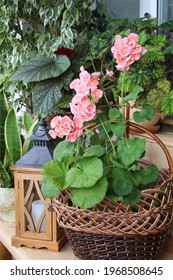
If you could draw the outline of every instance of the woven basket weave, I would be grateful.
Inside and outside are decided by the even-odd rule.
[[[139,202],[133,206],[127,206],[123,201],[117,202],[112,202],[106,199],[92,209],[80,209],[72,205],[72,201],[71,196],[68,190],[64,190],[58,194],[57,198],[54,199],[54,209],[57,214],[57,220],[61,227],[63,227],[70,243],[77,258],[82,259],[102,259],[106,260],[123,259],[158,259],[163,247],[167,232],[173,221],[173,180],[172,176],[173,172],[173,165],[172,160],[165,146],[158,137],[147,131],[143,127],[139,128],[149,134],[162,148],[168,161],[169,169],[169,176],[167,171],[160,171],[159,181],[157,183],[157,188],[144,190]],[[135,124],[129,124],[138,128],[139,126]]]

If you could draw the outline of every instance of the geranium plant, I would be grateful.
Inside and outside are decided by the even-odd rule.
[[[146,140],[138,137],[128,138],[127,130],[128,128],[128,121],[126,118],[126,105],[131,100],[135,100],[137,96],[143,89],[137,85],[128,95],[124,96],[123,85],[122,81],[121,98],[121,104],[113,104],[108,101],[107,96],[107,85],[114,74],[112,70],[108,69],[101,70],[103,73],[95,71],[91,74],[81,66],[79,77],[75,79],[70,83],[70,87],[75,93],[70,105],[71,114],[63,116],[58,115],[53,118],[50,123],[51,127],[50,134],[53,138],[62,138],[63,140],[59,142],[54,151],[54,156],[53,160],[45,164],[42,169],[43,178],[42,183],[42,191],[45,196],[51,198],[55,197],[59,191],[68,188],[72,196],[72,203],[82,208],[90,208],[101,201],[106,197],[113,201],[122,200],[132,205],[139,201],[142,189],[152,187],[151,182],[156,182],[158,175],[158,170],[156,166],[152,164],[145,168],[139,165],[139,159],[143,157],[145,153],[145,144]],[[131,32],[128,36],[124,37],[117,35],[111,50],[113,56],[116,60],[116,68],[123,73],[124,78],[130,67],[146,53],[146,49],[138,44],[138,35]],[[150,106],[145,106],[137,119],[146,116],[148,119],[153,116]],[[107,103],[106,105],[101,102],[104,98]]]

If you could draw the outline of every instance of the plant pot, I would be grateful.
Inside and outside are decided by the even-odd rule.
[[[160,125],[158,125],[158,123],[161,117],[160,116],[158,113],[155,113],[153,118],[150,121],[146,120],[142,122],[139,123],[139,125],[145,128],[149,131],[151,132],[155,132],[160,129]],[[130,121],[136,123],[133,118],[133,116],[134,112],[138,111],[139,113],[141,110],[141,108],[140,107],[136,108],[132,106],[134,106],[134,102],[132,101],[129,102],[130,106],[130,115],[129,117]],[[142,132],[139,130],[134,128],[130,128],[133,130],[137,131],[138,132]]]
[[[14,188],[4,188],[0,187],[0,220],[3,222],[7,223],[7,225],[14,226],[15,224],[15,192]]]

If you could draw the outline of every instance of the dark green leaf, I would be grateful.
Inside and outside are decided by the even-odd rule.
[[[133,188],[133,184],[128,175],[128,174],[127,170],[117,167],[112,170],[112,175],[113,183],[112,187],[116,195],[121,196],[127,195],[131,192]]]
[[[155,114],[154,110],[151,105],[147,104],[144,104],[141,110],[142,111],[136,112],[134,112],[133,117],[136,122],[142,122],[146,120],[150,120],[148,121],[152,120],[153,116],[154,118],[154,112]]]
[[[50,79],[42,82],[37,83],[33,91],[32,100],[33,98],[33,104],[34,114],[40,114],[48,112],[60,99],[62,96],[62,92],[61,92],[63,85],[61,81],[57,81],[56,79]]]
[[[5,154],[5,144],[4,129],[5,121],[7,114],[7,109],[5,103],[5,97],[3,93],[1,91],[0,96],[0,161],[3,162]]]
[[[24,63],[19,70],[18,69],[10,79],[12,81],[18,80],[27,82],[40,81],[50,78],[56,77],[60,75],[66,71],[69,67],[70,65],[70,61],[68,57],[64,55],[59,55],[54,58],[54,59],[45,55],[40,55]]]
[[[148,121],[152,120],[153,116],[154,118],[154,112],[155,114],[154,110],[151,105],[147,104],[144,104],[142,107],[142,111],[147,120],[150,120]]]
[[[101,202],[105,197],[107,189],[108,183],[105,177],[100,178],[95,185],[91,187],[87,188],[70,188],[70,191],[72,195],[72,200],[74,204],[82,208],[91,208],[96,204]]]
[[[120,158],[122,162],[125,166],[129,166],[130,165],[135,161],[139,159],[144,153],[145,151],[145,147],[146,139],[143,139],[135,137],[134,138],[128,139],[127,138],[124,142],[120,141],[118,142],[118,146],[117,150]]]
[[[141,183],[144,184],[148,184],[157,180],[159,173],[159,171],[156,165],[152,164],[150,165],[145,169],[143,169],[142,175],[143,173],[143,178]]]
[[[115,108],[110,108],[112,109],[109,109],[108,115],[111,121],[115,121],[117,118],[121,117],[121,111],[120,113],[119,109]]]
[[[122,122],[118,122],[115,124],[111,124],[111,129],[113,133],[114,134],[118,137],[120,137],[124,135],[126,130],[126,126],[125,122],[121,121]]]
[[[134,121],[138,123],[143,122],[146,120],[146,119],[142,112],[138,111],[137,111],[133,113],[133,117]]]
[[[132,206],[139,202],[141,195],[141,191],[137,189],[133,188],[132,192],[128,195],[123,197],[124,201],[128,203],[128,204]]]
[[[130,177],[132,181],[134,186],[137,187],[141,184],[143,177],[141,169],[142,170],[141,168],[140,170],[136,170],[133,172],[134,171],[130,172],[129,173],[129,177]]]

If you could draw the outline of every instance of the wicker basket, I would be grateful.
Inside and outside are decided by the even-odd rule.
[[[173,222],[173,180],[172,176],[173,172],[173,163],[171,158],[167,149],[157,136],[145,130],[143,127],[139,128],[150,135],[162,148],[168,161],[170,172],[160,171],[159,182],[157,188],[144,190],[139,203],[133,206],[128,206],[122,201],[115,203],[105,199],[100,203],[96,205],[93,209],[80,209],[72,205],[70,193],[66,190],[60,191],[54,202],[54,209],[57,214],[57,220],[61,227],[63,227],[76,257],[85,260],[96,260],[101,259],[105,260],[138,259],[158,259],[164,245],[165,239],[169,228]],[[140,127],[136,124],[130,123],[131,126]]]

